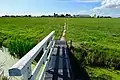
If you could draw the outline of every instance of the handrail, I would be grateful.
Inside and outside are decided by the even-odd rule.
[[[38,70],[40,69],[42,64],[44,64],[45,64],[45,68],[46,70],[46,66],[48,66],[45,63],[49,61],[48,58],[49,60],[49,56],[46,55],[51,55],[55,42],[54,41],[54,35],[55,31],[52,31],[51,33],[40,42],[32,49],[24,56],[14,65],[9,69],[9,76],[21,76],[23,75],[24,80],[35,80],[36,75],[38,74]],[[31,66],[32,62],[36,57],[43,48],[43,53],[42,57],[41,57],[33,71],[32,73],[31,69]],[[41,75],[43,75],[42,73]]]

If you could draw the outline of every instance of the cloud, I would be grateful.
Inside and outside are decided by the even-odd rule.
[[[92,10],[97,10],[106,9],[119,8],[120,8],[120,0],[101,0],[101,6],[97,7],[96,7]]]

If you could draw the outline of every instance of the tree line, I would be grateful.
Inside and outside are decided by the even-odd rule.
[[[0,17],[14,17],[12,18],[19,17],[60,17],[73,18],[113,18],[110,16],[99,16],[93,15],[95,16],[85,15],[78,15],[64,14],[58,14],[54,13],[53,15],[43,15],[39,16],[25,15],[5,15]]]
[[[89,15],[77,15],[65,14],[58,14],[54,13],[54,15],[43,15],[40,17],[61,17],[74,18],[79,18],[77,17],[86,18],[91,18],[91,16]]]
[[[33,17],[30,15],[3,15],[5,16],[1,16],[4,17]]]
[[[97,16],[97,18],[113,18],[110,16]]]

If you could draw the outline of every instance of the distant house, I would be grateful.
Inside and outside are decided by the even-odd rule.
[[[73,15],[73,17],[80,18],[91,18],[91,16],[89,15]]]

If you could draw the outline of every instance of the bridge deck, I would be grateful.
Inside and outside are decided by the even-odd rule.
[[[45,78],[43,79],[48,80],[71,80],[71,69],[69,61],[68,52],[67,46],[65,41],[63,41],[57,40],[55,44],[55,45],[51,58],[49,63],[48,66],[47,70],[45,74]]]

